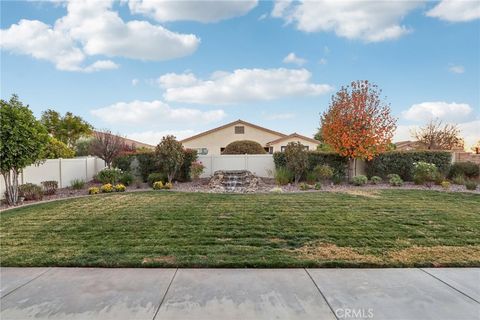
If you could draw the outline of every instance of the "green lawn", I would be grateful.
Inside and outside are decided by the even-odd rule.
[[[54,202],[21,208],[1,213],[1,245],[0,250],[2,266],[86,266],[131,267],[154,266],[209,267],[287,267],[344,266],[480,266],[480,196],[474,194],[403,190],[385,190],[376,192],[361,192],[354,194],[328,192],[314,193],[238,195],[162,192],[158,191],[102,195]]]

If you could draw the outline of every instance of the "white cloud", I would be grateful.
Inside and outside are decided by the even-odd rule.
[[[386,1],[330,0],[306,1],[294,2],[281,0],[277,0],[272,11],[272,17],[283,18],[287,24],[291,23],[295,24],[297,29],[307,32],[334,32],[339,36],[351,39],[360,39],[369,42],[374,42],[395,39],[412,31],[407,27],[400,24],[404,16],[419,5],[420,1]]]
[[[190,130],[167,130],[163,131],[147,131],[128,134],[127,135],[128,138],[141,142],[153,145],[157,145],[165,135],[173,135],[178,139],[176,140],[181,140],[194,135],[196,131]]]
[[[6,29],[2,29],[0,34],[1,42],[1,47],[14,53],[29,55],[35,58],[50,61],[60,70],[91,72],[101,70],[119,68],[114,62],[107,60],[99,60],[88,66],[83,66],[87,56],[103,55],[110,57],[120,56],[135,59],[159,61],[181,57],[193,53],[201,42],[195,35],[175,33],[157,25],[153,25],[146,21],[134,21],[124,22],[117,13],[111,9],[113,1],[109,0],[100,1],[88,0],[86,1],[73,1],[67,2],[67,15],[58,19],[52,27],[38,20],[22,20]]]
[[[205,124],[218,121],[224,118],[226,114],[223,110],[202,111],[198,109],[180,108],[174,108],[161,101],[156,100],[152,101],[142,101],[137,100],[130,102],[119,102],[106,107],[92,110],[91,113],[107,123],[114,124],[139,125],[146,125],[151,124],[162,125],[175,123],[180,124]]]
[[[308,60],[299,57],[293,52],[291,52],[283,59],[283,63],[291,63],[300,66],[304,65],[307,61]]]
[[[428,16],[451,22],[465,22],[474,20],[480,18],[480,2],[477,0],[443,0],[425,14]]]
[[[131,82],[132,86],[137,86],[139,83],[139,79],[134,78]]]
[[[169,101],[217,105],[238,103],[252,101],[259,101],[272,100],[290,96],[319,95],[324,94],[332,90],[332,86],[325,84],[315,84],[310,82],[311,73],[304,69],[291,69],[280,68],[276,69],[238,69],[231,72],[216,72],[208,79],[204,80],[196,78],[193,74],[167,74],[159,78],[158,81],[165,90],[164,98]]]
[[[416,121],[428,121],[436,118],[450,122],[462,122],[468,120],[473,110],[468,104],[460,103],[449,103],[441,101],[435,102],[425,102],[417,104],[412,105],[407,111],[403,112],[404,118],[409,120]]]
[[[296,116],[295,115],[294,113],[280,113],[276,114],[269,114],[264,117],[268,120],[283,120],[292,119]]]
[[[214,22],[238,16],[244,15],[257,6],[257,0],[227,1],[214,1],[208,0],[198,1],[167,1],[145,0],[129,0],[129,4],[130,12],[149,16],[161,22],[174,21],[196,21],[205,23]]]
[[[453,73],[459,74],[463,74],[465,71],[464,67],[460,65],[453,65],[449,67],[449,71]]]

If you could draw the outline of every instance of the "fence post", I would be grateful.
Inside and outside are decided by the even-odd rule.
[[[62,177],[62,166],[61,162],[62,158],[57,159],[59,160],[59,187],[62,188],[63,188]]]

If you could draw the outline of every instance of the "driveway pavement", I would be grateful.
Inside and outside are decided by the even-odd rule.
[[[480,269],[470,268],[424,269],[170,269],[109,269],[87,268],[0,268],[1,319],[210,319],[385,319],[449,319],[480,319]]]

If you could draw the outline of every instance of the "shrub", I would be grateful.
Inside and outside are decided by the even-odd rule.
[[[476,190],[477,186],[477,182],[476,182],[472,180],[469,180],[465,182],[465,186],[467,190]]]
[[[414,163],[413,174],[413,179],[416,184],[420,184],[429,183],[435,181],[436,176],[438,172],[436,165],[432,163],[429,163],[421,161],[420,162],[416,162]]]
[[[442,181],[440,185],[441,185],[442,188],[446,190],[450,189],[451,184],[450,183],[450,182],[445,180],[443,181]]]
[[[123,155],[116,158],[112,161],[112,165],[114,168],[118,168],[123,171],[130,171],[131,169],[131,165],[132,161],[135,157],[135,155],[130,155],[132,154],[128,155]]]
[[[155,182],[159,181],[163,182],[168,180],[167,179],[166,175],[162,173],[156,172],[157,173],[152,173],[148,175],[147,181],[149,186],[152,187],[154,183]]]
[[[75,179],[70,182],[70,187],[73,189],[78,190],[83,189],[85,185],[85,181],[82,179]]]
[[[126,191],[126,187],[125,185],[120,183],[121,184],[116,184],[114,187],[115,192],[124,192]]]
[[[305,179],[308,184],[313,184],[315,183],[317,179],[317,175],[313,172],[307,172],[306,177],[306,179]]]
[[[100,191],[103,193],[110,193],[114,191],[114,188],[112,184],[108,183],[106,184],[105,184],[100,187]]]
[[[23,184],[18,187],[19,196],[24,197],[24,199],[28,201],[31,200],[41,200],[43,197],[42,187],[38,185],[31,183],[25,183],[27,184]]]
[[[292,181],[293,179],[293,175],[291,171],[285,167],[280,167],[275,170],[275,172],[274,177],[277,184],[280,185],[286,185]]]
[[[164,188],[163,182],[161,181],[155,181],[152,186],[154,190],[160,190]]]
[[[322,188],[322,186],[320,182],[318,182],[314,185],[314,189],[317,190],[321,190]]]
[[[167,182],[167,184],[166,182],[163,188],[166,189],[171,189],[173,188],[173,184],[171,182]]]
[[[309,151],[308,154],[308,171],[314,171],[317,165],[328,165],[332,168],[334,172],[334,176],[336,175],[338,176],[336,180],[343,180],[346,174],[346,170],[348,163],[348,159],[339,155],[339,154],[331,152]],[[281,152],[275,152],[273,155],[275,166],[277,168],[286,167],[286,160],[285,153]]]
[[[234,141],[227,145],[222,153],[223,154],[227,155],[232,154],[264,154],[266,153],[264,148],[258,142],[249,140],[240,140],[238,141]]]
[[[205,167],[202,162],[198,161],[194,161],[190,166],[190,175],[191,179],[196,180],[198,179],[203,172],[205,168]]]
[[[473,179],[474,178],[478,178],[480,174],[480,167],[478,164],[471,162],[457,162],[452,165],[448,174],[449,179],[450,178],[461,175],[465,177]]]
[[[97,187],[90,187],[88,190],[88,194],[92,195],[94,194],[98,194],[100,193],[100,189]]]
[[[303,191],[309,190],[311,188],[310,185],[309,185],[306,183],[300,183],[299,185],[299,189]]]
[[[185,158],[185,154],[184,149],[181,143],[172,135],[164,136],[161,141],[157,146],[155,150],[155,157],[160,166],[162,170],[167,176],[168,182],[172,182],[173,179],[182,166],[184,162]]]
[[[112,184],[112,185],[117,183],[122,175],[122,170],[121,170],[117,168],[106,168],[97,173],[95,180],[96,180],[103,184]]]
[[[308,165],[308,153],[303,145],[299,142],[289,142],[286,147],[285,150],[286,163],[287,167],[294,175],[295,183],[298,183],[301,177],[307,169]]]
[[[324,164],[322,165],[316,165],[314,169],[314,172],[318,180],[323,181],[329,180],[333,177],[334,173],[333,169],[328,165]]]
[[[465,179],[463,175],[457,175],[453,177],[452,180],[453,183],[459,185],[464,185],[465,183]]]
[[[362,175],[358,175],[352,178],[352,183],[356,186],[361,186],[367,184],[368,180],[368,178],[366,176]]]
[[[437,171],[435,175],[434,180],[434,181],[436,185],[441,185],[444,180],[445,182],[445,175]]]
[[[279,187],[275,187],[271,189],[270,192],[273,193],[283,193],[283,189]]]
[[[367,175],[370,176],[376,175],[385,178],[390,172],[395,172],[403,179],[409,181],[413,181],[414,162],[421,162],[434,163],[440,173],[446,174],[450,168],[451,162],[451,153],[442,151],[391,151],[379,155],[372,160],[368,162],[366,167]]]
[[[156,161],[155,158],[155,154],[152,152],[144,152],[146,153],[141,153],[136,155],[136,158],[138,162],[138,167],[140,175],[141,176],[143,181],[147,183],[148,175],[155,172],[159,172],[160,171],[160,167]]]
[[[389,174],[387,177],[391,186],[401,186],[403,185],[403,181],[399,175],[397,174]]]
[[[375,185],[379,184],[384,180],[381,177],[377,176],[372,176],[370,180],[371,183]]]
[[[56,181],[42,181],[41,184],[43,188],[43,194],[46,195],[54,195],[56,192],[58,188],[58,182]]]
[[[118,180],[121,183],[126,186],[127,186],[131,185],[134,179],[134,175],[129,172],[123,172],[120,176]]]
[[[75,150],[74,150],[69,147],[64,143],[53,137],[48,136],[50,137],[42,152],[42,158],[49,159],[66,158],[64,159],[76,157],[75,156]]]
[[[340,184],[345,180],[345,176],[343,174],[337,173],[332,177],[332,181],[335,185],[339,185]]]
[[[197,158],[198,158],[197,153],[197,151],[192,149],[184,149],[183,151],[184,155],[184,159],[183,163],[178,172],[175,178],[176,180],[184,182],[185,181],[189,181],[191,180],[191,176],[190,172],[192,164],[192,163],[196,162]]]

